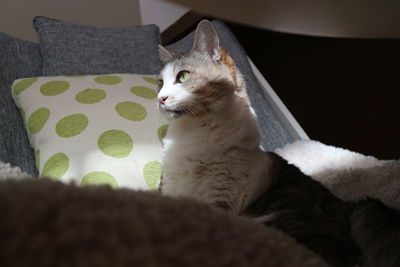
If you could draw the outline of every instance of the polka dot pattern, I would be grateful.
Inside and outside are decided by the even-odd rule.
[[[41,177],[42,176],[54,179],[60,179],[67,171],[69,167],[69,158],[63,153],[57,153],[48,159],[45,164],[41,173]]]
[[[151,77],[143,77],[143,79],[147,82],[157,86],[159,85],[159,80],[156,79]]]
[[[128,134],[123,131],[119,130],[110,130],[101,134],[98,140],[98,146],[101,151],[105,154],[112,157],[121,158],[128,156],[132,150],[133,146],[133,140]]]
[[[84,131],[88,125],[88,119],[85,115],[81,114],[72,114],[61,119],[56,125],[56,130],[57,134],[61,137],[72,137],[77,135]]]
[[[33,112],[30,116],[28,120],[28,127],[29,131],[33,134],[37,134],[44,126],[48,119],[50,115],[50,112],[48,108],[39,108],[39,109]]]
[[[92,104],[97,103],[104,99],[106,97],[106,93],[104,90],[98,89],[94,89],[88,88],[78,93],[75,98],[77,101],[78,102],[84,104]]]
[[[167,124],[165,125],[160,126],[157,130],[157,134],[160,141],[162,141],[162,140],[166,135],[168,129],[168,125]]]
[[[95,171],[86,175],[82,178],[81,185],[108,185],[114,188],[118,187],[117,181],[116,180],[113,176],[106,172],[96,171]]]
[[[141,121],[145,119],[147,115],[147,111],[146,110],[143,106],[138,103],[129,101],[125,101],[117,104],[115,109],[120,116],[128,120],[135,121]]]
[[[57,80],[55,81],[51,81],[46,83],[41,86],[40,91],[44,96],[55,96],[63,93],[70,87],[70,83],[66,81]]]
[[[34,83],[37,81],[37,78],[26,78],[28,79],[23,79],[19,81],[13,86],[13,90],[14,94],[18,95],[22,92],[28,88]]]
[[[156,190],[158,187],[160,181],[161,173],[161,165],[159,162],[155,161],[150,161],[152,162],[147,163],[144,168],[143,170],[143,174],[146,182],[151,189]]]
[[[157,97],[157,92],[154,90],[147,87],[141,86],[135,86],[131,88],[131,92],[136,95],[145,98],[152,99]]]
[[[99,76],[94,79],[97,83],[101,84],[110,85],[115,85],[121,82],[122,79],[118,76],[109,75],[107,76]]]
[[[124,187],[136,189],[157,189],[161,174],[161,161],[162,145],[161,141],[168,129],[167,119],[156,109],[157,103],[158,77],[153,75],[117,74],[108,75],[83,75],[48,77],[26,78],[15,81],[11,89],[12,95],[24,119],[30,142],[35,152],[36,166],[41,176],[68,182],[74,181],[78,184],[85,185],[108,185],[113,188]]]

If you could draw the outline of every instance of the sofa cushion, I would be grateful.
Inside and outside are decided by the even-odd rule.
[[[158,72],[161,64],[158,58],[158,46],[160,39],[159,28],[154,25],[123,27],[96,27],[76,24],[39,16],[34,18],[33,24],[38,34],[44,63],[43,76],[50,76],[62,75],[91,74],[128,73],[137,73],[141,74],[154,73]]]

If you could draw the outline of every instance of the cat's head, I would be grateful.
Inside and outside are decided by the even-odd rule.
[[[186,116],[199,117],[219,110],[231,100],[235,93],[245,89],[243,79],[233,60],[220,45],[219,38],[212,25],[209,21],[203,20],[198,24],[195,34],[195,38],[193,46],[191,50],[182,54],[176,55],[161,46],[159,50],[161,60],[166,64],[160,73],[160,89],[158,97],[160,107],[171,117],[178,118]]]

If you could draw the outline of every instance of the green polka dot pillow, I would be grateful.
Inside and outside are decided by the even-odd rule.
[[[161,139],[165,134],[167,127],[166,119],[158,112],[157,103],[157,81],[152,75],[116,74],[99,76],[65,76],[29,78],[16,80],[12,87],[13,97],[22,114],[31,144],[35,151],[36,162],[40,175],[68,182],[74,181],[80,184],[109,184],[114,187],[128,187],[138,189],[155,189],[158,185],[161,173],[161,152],[162,148]]]

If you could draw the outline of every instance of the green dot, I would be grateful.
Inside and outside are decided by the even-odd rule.
[[[60,179],[67,171],[69,167],[69,160],[67,156],[63,153],[58,153],[54,155],[49,159],[48,159],[43,168],[41,175],[46,177],[56,179]]]
[[[165,124],[167,125],[163,125],[158,128],[157,133],[159,140],[161,141],[166,135],[168,128],[169,125]]]
[[[57,134],[61,137],[71,137],[75,136],[79,134],[87,128],[88,124],[88,119],[85,115],[81,114],[72,114],[61,119],[56,125],[56,130]]]
[[[107,184],[114,188],[118,187],[117,181],[116,180],[113,176],[108,173],[99,171],[94,171],[84,176],[81,182],[81,185],[103,185]]]
[[[40,169],[40,150],[38,149],[36,150],[35,151],[35,165],[38,170]]]
[[[145,81],[158,86],[159,85],[159,81],[153,78],[149,77],[143,77],[143,78]]]
[[[91,104],[99,102],[102,100],[106,97],[106,93],[105,91],[100,89],[95,89],[89,88],[84,90],[83,90],[76,95],[76,97],[75,97],[77,101],[83,104]]]
[[[51,81],[44,84],[40,87],[40,91],[43,95],[48,96],[55,96],[61,94],[67,90],[70,86],[70,83],[66,81]]]
[[[156,190],[158,187],[160,181],[161,173],[161,165],[159,162],[155,161],[150,161],[152,162],[148,162],[144,167],[143,172],[144,178],[147,184],[151,189]]]
[[[95,78],[95,80],[97,83],[109,85],[114,85],[120,83],[122,79],[120,77],[116,76],[106,75],[108,76],[99,76]]]
[[[29,78],[18,81],[14,86],[13,89],[14,94],[18,95],[23,91],[29,87],[38,80],[36,79],[38,78]]]
[[[45,108],[40,108],[32,113],[29,118],[28,121],[28,127],[29,131],[33,134],[36,134],[43,128],[49,117],[50,113],[49,109]]]
[[[156,98],[157,96],[157,92],[154,90],[150,88],[142,86],[136,86],[131,88],[131,92],[136,95],[144,98],[151,99]]]
[[[145,108],[141,105],[137,103],[129,101],[125,101],[118,104],[117,104],[115,108],[118,114],[122,117],[129,120],[134,121],[140,121],[145,119],[147,115],[147,112]]]
[[[119,130],[110,130],[101,134],[98,140],[98,146],[101,151],[105,154],[112,157],[121,158],[128,156],[131,152],[133,147],[133,140],[128,134],[123,131]]]

